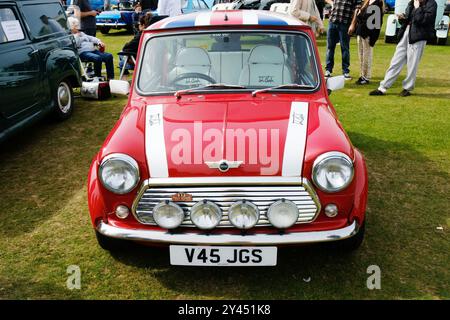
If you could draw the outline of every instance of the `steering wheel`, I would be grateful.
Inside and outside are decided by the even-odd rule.
[[[201,79],[207,81],[211,84],[217,84],[216,80],[209,76],[205,74],[195,72],[191,72],[189,73],[185,73],[181,74],[176,77],[171,81],[171,85],[182,87],[189,88],[193,87],[188,84],[178,84],[177,82],[181,81],[181,80],[194,78],[195,79]]]

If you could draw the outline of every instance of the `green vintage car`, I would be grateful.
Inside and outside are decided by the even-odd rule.
[[[25,126],[49,114],[60,120],[64,120],[70,117],[74,107],[73,88],[81,86],[81,75],[79,58],[76,49],[74,39],[68,28],[66,15],[62,6],[58,0],[0,0],[0,142],[12,133]]]

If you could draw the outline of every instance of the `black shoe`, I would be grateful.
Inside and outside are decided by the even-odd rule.
[[[371,82],[367,79],[363,77],[360,77],[355,83],[358,85],[365,85],[370,83]]]
[[[381,91],[377,89],[372,91],[369,93],[369,95],[374,96],[381,96],[386,94]]]
[[[403,89],[402,92],[401,91],[399,95],[403,97],[406,97],[411,95],[410,91]]]

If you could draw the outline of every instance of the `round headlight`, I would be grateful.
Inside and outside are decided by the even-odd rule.
[[[212,229],[216,227],[219,223],[221,221],[222,215],[221,209],[214,203],[210,201],[205,200],[195,204],[191,209],[190,216],[191,220],[198,228],[203,229]]]
[[[236,227],[240,229],[247,229],[251,228],[256,225],[259,219],[259,210],[257,206],[249,201],[244,200],[236,202],[230,206],[228,216],[229,214],[229,219],[232,224]]]
[[[111,154],[104,158],[101,163],[99,169],[99,178],[105,188],[110,191],[117,194],[126,194],[135,188],[139,181],[139,168],[137,162],[129,156],[124,154]]]
[[[313,170],[312,177],[315,184],[318,188],[325,192],[337,192],[342,190],[350,184],[353,178],[354,170],[352,160],[346,155],[339,152],[329,152],[318,156],[313,165]]]
[[[163,228],[168,229],[172,229],[176,228],[183,222],[184,218],[184,212],[182,208],[178,205],[172,202],[168,201],[163,201],[155,206],[153,209],[153,218],[158,225]]]
[[[296,204],[289,200],[281,199],[272,204],[269,208],[267,212],[267,217],[271,224],[277,228],[284,229],[288,228],[295,224],[298,218],[299,212]]]

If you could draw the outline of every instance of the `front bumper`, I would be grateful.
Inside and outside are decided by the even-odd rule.
[[[125,23],[107,23],[97,22],[96,25],[98,27],[111,27],[115,28],[120,27],[122,28],[127,26],[127,24]]]
[[[109,237],[127,240],[156,243],[175,244],[221,245],[282,245],[303,244],[341,240],[354,236],[358,231],[359,227],[355,220],[349,226],[339,229],[323,231],[287,233],[283,234],[276,233],[243,235],[237,234],[212,234],[208,235],[195,233],[172,233],[165,231],[128,229],[111,226],[101,221],[97,226],[97,231],[101,234]]]

